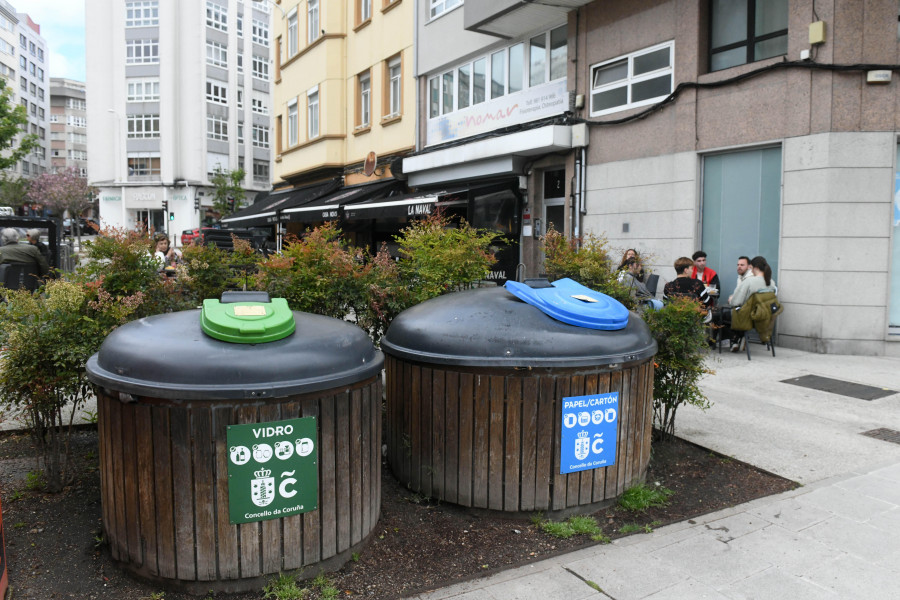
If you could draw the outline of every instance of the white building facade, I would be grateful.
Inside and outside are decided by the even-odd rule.
[[[271,67],[269,55],[269,5],[233,0],[207,0],[203,2],[179,2],[172,0],[86,0],[87,119],[92,125],[88,140],[89,182],[99,190],[99,212],[102,225],[131,229],[145,227],[167,232],[176,242],[179,231],[199,226],[211,207],[213,189],[209,180],[217,169],[232,171],[243,169],[246,175],[243,181],[247,201],[270,189]]]
[[[87,136],[85,87],[84,83],[64,78],[52,78],[50,89],[51,96],[50,117],[50,166],[54,171],[70,168],[76,168],[82,177],[87,177]]]
[[[26,108],[28,120],[26,127],[28,133],[38,136],[38,143],[31,153],[18,162],[15,170],[18,175],[28,178],[44,173],[49,169],[48,131],[50,98],[49,87],[49,54],[45,40],[40,34],[40,28],[26,13],[17,13],[14,34],[15,74],[9,79],[15,92],[15,101]],[[0,11],[4,18],[0,23],[0,28],[6,33],[10,32],[12,21],[4,12]],[[8,38],[4,34],[1,54],[5,58],[9,57]],[[11,8],[7,3],[6,8]]]

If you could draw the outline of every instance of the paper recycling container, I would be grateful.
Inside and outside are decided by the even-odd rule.
[[[397,478],[415,492],[458,505],[514,513],[540,511],[588,512],[610,502],[628,488],[644,479],[650,455],[652,420],[653,357],[657,347],[644,321],[617,303],[626,316],[611,330],[599,330],[565,324],[499,287],[451,293],[412,307],[396,317],[380,345],[386,356],[386,434],[389,464]]]
[[[227,293],[220,300],[205,300],[203,309],[158,315],[131,322],[112,332],[86,366],[97,393],[103,530],[113,558],[128,571],[169,588],[204,594],[211,590],[230,592],[260,589],[273,574],[313,566],[308,572],[339,567],[364,544],[380,516],[381,409],[383,356],[360,329],[341,320],[289,310],[285,299],[268,299],[267,294]]]

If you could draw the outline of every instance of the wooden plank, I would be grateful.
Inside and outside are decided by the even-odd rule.
[[[159,576],[168,579],[175,579],[177,575],[175,551],[174,489],[171,459],[170,409],[156,407],[153,418],[153,444],[156,514],[157,518],[156,527],[158,567]]]
[[[443,499],[452,503],[458,503],[459,483],[459,445],[460,441],[459,420],[459,372],[450,370],[445,373],[445,415],[444,419],[446,435],[445,440],[445,460],[443,492]]]
[[[371,457],[371,422],[372,418],[371,401],[371,390],[369,386],[365,386],[361,388],[360,439],[360,453],[359,458],[361,478],[360,482],[361,492],[360,496],[361,514],[360,525],[363,538],[371,528],[370,492],[371,484],[371,471],[370,467]]]
[[[596,472],[602,470],[602,468],[595,468],[581,473],[581,478],[580,487],[578,492],[579,504],[584,505],[591,503],[593,494],[593,483]],[[583,395],[597,395],[597,388],[598,374],[595,372],[587,374],[584,378],[583,391]]]
[[[555,398],[556,390],[555,379],[549,375],[539,378],[538,421],[538,425],[536,429],[538,438],[537,449],[537,460],[535,494],[535,510],[547,510],[551,508],[551,498],[554,475],[559,469],[559,460],[554,461],[555,454],[554,446],[559,444],[554,440],[554,422],[558,420],[555,411]]]
[[[303,513],[303,565],[318,563],[321,559],[321,551],[320,538],[321,532],[320,510]],[[315,417],[319,422],[319,399],[315,397],[302,399],[300,410],[302,417]],[[346,470],[338,470],[338,478],[342,472],[346,474]],[[318,500],[321,501],[321,493]]]
[[[218,547],[218,563],[219,577],[224,580],[240,578],[240,572],[238,538],[238,526],[230,523],[228,484],[228,471],[229,449],[227,445],[227,427],[233,423],[235,418],[231,407],[223,406],[213,410],[212,417],[212,426],[215,449],[214,467],[216,476],[214,492],[216,497],[216,531]]]
[[[399,442],[403,432],[402,407],[403,402],[400,392],[402,368],[398,361],[386,354],[385,359],[385,377],[386,381],[385,402],[387,413],[385,439],[388,450],[388,461],[395,476],[401,481],[402,473],[400,466],[402,448]]]
[[[381,500],[382,428],[381,409],[383,398],[382,379],[378,374],[368,386],[369,392],[369,404],[370,416],[368,422],[369,432],[369,460],[367,466],[370,472],[368,489],[369,499],[368,505],[369,509],[368,524],[364,529],[364,535],[368,535],[376,526],[380,515]]]
[[[628,479],[630,487],[642,481],[640,475],[642,470],[640,464],[642,442],[640,438],[643,430],[644,412],[642,376],[640,366],[634,366],[632,370],[632,383],[631,392],[633,416],[632,420],[630,450],[628,466],[629,470]]]
[[[409,391],[409,417],[408,442],[410,455],[408,483],[409,488],[417,492],[422,490],[421,472],[422,460],[422,446],[420,437],[421,425],[421,386],[422,368],[412,364],[410,368]]]
[[[537,465],[538,425],[538,378],[529,376],[522,379],[522,412],[521,419],[522,423],[521,452],[521,492],[520,505],[522,511],[533,511],[535,507],[535,477]]]
[[[240,545],[240,560],[241,578],[247,578],[262,575],[260,551],[260,535],[261,528],[259,522],[238,524]],[[237,424],[259,423],[257,406],[240,406],[237,410]]]
[[[630,370],[626,370],[621,373],[622,390],[620,394],[619,409],[618,437],[617,452],[618,457],[617,464],[617,476],[616,495],[620,496],[625,490],[629,483],[627,479],[628,448],[629,436],[632,427],[631,383]]]
[[[473,469],[474,435],[475,402],[474,393],[474,375],[470,373],[460,373],[459,380],[459,395],[458,399],[459,429],[458,482],[458,504],[465,506],[473,506]]]
[[[562,398],[570,396],[570,378],[561,375],[557,380],[557,387],[553,405],[554,459],[554,478],[552,504],[554,510],[558,510],[571,505],[567,500],[569,478],[576,478],[578,474],[570,475],[564,475],[560,473],[561,457],[561,414]]]
[[[349,468],[350,430],[349,426],[350,398],[349,393],[341,393],[336,399],[335,446],[336,497],[337,551],[339,553],[349,548],[351,544],[350,525],[351,517]],[[308,564],[312,562],[305,557],[304,564]]]
[[[362,392],[359,388],[351,390],[350,419],[350,445],[348,469],[351,483],[351,544],[355,544],[362,540],[362,504],[361,499],[362,495],[361,478],[362,467],[360,463],[361,449],[361,414]]]
[[[580,503],[582,479],[589,477],[591,471],[579,471],[567,475],[567,506],[576,506]],[[584,377],[581,375],[574,375],[566,378],[569,382],[570,387],[568,396],[584,396]],[[562,412],[560,406],[560,421]]]
[[[136,426],[136,444],[138,477],[136,483],[138,487],[138,510],[143,549],[142,556],[142,564],[147,571],[154,574],[158,572],[156,533],[156,521],[154,495],[153,453],[153,444],[151,422],[151,410],[149,406],[137,404],[134,408]]]
[[[174,484],[175,548],[178,579],[193,581],[197,578],[195,555],[195,535],[193,477],[191,450],[192,426],[191,413],[187,408],[171,408],[171,419],[170,427],[172,439],[172,472]]]
[[[336,505],[335,436],[335,400],[346,402],[347,394],[345,392],[337,396],[332,395],[324,396],[319,400],[320,415],[318,421],[318,459],[320,531],[320,539],[321,555],[323,559],[334,556],[337,552]],[[296,515],[286,519],[285,534],[285,569],[299,568],[303,563],[303,515]]]
[[[592,493],[592,502],[598,502],[606,499],[605,486],[606,481],[607,467],[593,470]],[[593,393],[600,394],[606,394],[609,390],[610,374],[607,372],[598,374],[592,388]]]
[[[474,432],[472,458],[472,506],[483,508],[488,508],[488,481],[489,473],[490,393],[489,376],[477,374],[474,379],[474,393],[475,409],[473,419],[473,426]]]
[[[103,532],[106,540],[110,540],[109,530],[114,518],[114,501],[111,491],[111,476],[113,472],[111,458],[110,446],[111,442],[109,430],[110,411],[109,406],[111,401],[104,391],[97,389],[98,441],[98,447],[101,483],[101,516]]]
[[[260,541],[260,552],[262,560],[262,574],[278,573],[282,568],[282,519],[269,519],[261,522],[262,530],[262,537]],[[264,403],[259,408],[259,423],[277,422],[282,418],[279,403]],[[270,462],[265,465],[272,473],[272,477],[276,478],[276,486],[280,475],[276,464]]]
[[[398,410],[398,425],[395,439],[396,447],[396,461],[391,465],[399,481],[408,484],[411,480],[411,442],[412,420],[412,401],[410,388],[413,367],[408,363],[403,363],[398,371],[397,391],[396,402]]]
[[[520,459],[522,432],[522,378],[510,376],[506,378],[506,416],[505,420],[506,430],[504,465],[504,491],[503,508],[507,511],[519,511],[521,475]]]
[[[420,412],[418,427],[414,430],[419,441],[419,455],[420,461],[419,466],[420,472],[416,475],[420,483],[418,489],[425,497],[431,497],[432,493],[433,460],[432,451],[432,432],[433,428],[432,417],[433,410],[432,403],[432,368],[422,367],[421,374],[419,396],[419,408]]]
[[[644,423],[642,457],[642,463],[645,469],[649,464],[651,454],[653,415],[653,401],[654,379],[655,368],[652,357],[644,366],[645,374],[645,386],[643,391],[646,414],[646,418]]]
[[[429,496],[444,499],[445,442],[445,384],[445,372],[441,369],[433,369],[431,381],[431,420],[432,424],[431,441],[431,471],[429,479],[430,491]]]
[[[198,475],[194,478],[195,518],[195,540],[197,581],[211,581],[217,579],[215,508],[214,480],[215,468],[215,449],[212,436],[212,413],[210,407],[192,408],[192,443],[193,471]]]
[[[117,560],[128,561],[128,525],[126,517],[125,468],[124,463],[123,438],[125,434],[122,430],[123,412],[122,402],[110,403],[111,428],[112,470],[114,518],[114,525],[110,532],[109,542],[112,556]]]
[[[139,510],[139,496],[137,466],[136,429],[134,414],[135,404],[131,404],[122,406],[122,456],[123,462],[125,514],[127,533],[128,563],[138,566],[143,564],[141,548],[141,539],[142,535]]]
[[[495,510],[503,510],[504,456],[504,444],[506,432],[505,413],[505,377],[491,375],[488,379],[490,390],[489,442],[488,473],[488,507]]]

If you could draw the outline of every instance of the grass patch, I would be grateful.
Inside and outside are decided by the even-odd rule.
[[[638,512],[642,512],[651,507],[658,507],[665,506],[674,492],[667,488],[658,485],[650,486],[646,484],[640,484],[625,491],[625,492],[619,500],[619,506],[629,511]]]
[[[574,516],[564,521],[541,521],[538,525],[545,533],[558,538],[567,539],[575,535],[588,535],[594,541],[605,543],[609,543],[609,538],[604,535],[595,518],[587,516]]]

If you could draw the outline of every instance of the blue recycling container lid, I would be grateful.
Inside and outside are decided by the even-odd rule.
[[[603,330],[617,330],[625,328],[628,323],[629,315],[628,309],[614,298],[586,287],[568,278],[564,278],[551,283],[549,287],[534,288],[511,280],[506,282],[505,287],[508,291],[525,302],[534,306],[555,319],[574,326]]]

